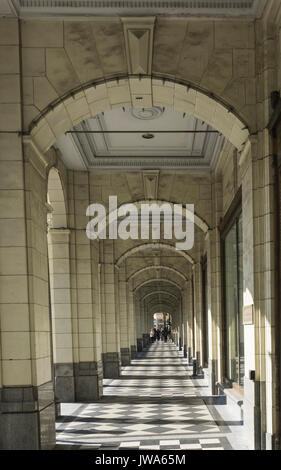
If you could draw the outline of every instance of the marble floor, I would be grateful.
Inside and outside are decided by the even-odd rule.
[[[66,449],[109,449],[194,450],[217,450],[248,449],[242,431],[242,426],[229,416],[227,423],[222,417],[210,396],[206,396],[207,388],[205,383],[191,377],[192,371],[173,343],[158,342],[153,344],[128,366],[122,369],[122,376],[118,379],[104,379],[104,396],[99,402],[87,404],[61,404],[61,416],[57,423],[57,448]]]

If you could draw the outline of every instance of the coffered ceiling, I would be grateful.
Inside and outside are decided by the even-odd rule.
[[[74,169],[89,169],[97,167],[122,168],[126,167],[131,168],[163,167],[172,168],[181,167],[209,169],[220,150],[224,139],[221,135],[205,123],[192,116],[166,108],[156,106],[151,108],[117,108],[84,121],[78,125],[69,133],[63,136],[57,141],[56,146],[60,151],[67,167]]]

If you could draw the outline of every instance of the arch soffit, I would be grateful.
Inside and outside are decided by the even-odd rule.
[[[128,250],[121,255],[117,260],[115,264],[119,267],[127,258],[141,251],[149,249],[160,249],[174,252],[181,256],[183,256],[187,261],[193,265],[195,262],[193,258],[184,251],[178,250],[172,245],[165,243],[157,242],[153,243],[149,242],[147,243],[143,243],[135,247]]]
[[[189,280],[188,279],[188,277],[186,276],[180,271],[175,268],[169,266],[157,265],[153,265],[151,266],[147,266],[136,271],[128,277],[127,281],[132,280],[139,275],[145,272],[147,272],[151,270],[159,271],[164,270],[171,272],[174,274],[175,274],[185,281]]]
[[[152,283],[153,282],[161,282],[170,284],[176,287],[180,292],[182,291],[182,287],[176,282],[173,280],[161,278],[162,279],[156,279],[143,281],[142,283],[133,289],[133,292],[137,293],[139,289],[140,289],[144,286]]]
[[[147,299],[148,297],[160,295],[161,297],[167,295],[165,296],[173,297],[175,299],[179,300],[178,296],[176,296],[176,295],[166,291],[153,291],[151,292],[146,294],[139,300],[143,301]]]

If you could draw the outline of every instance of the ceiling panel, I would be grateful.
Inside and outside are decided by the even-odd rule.
[[[221,148],[223,137],[217,132],[205,123],[191,116],[166,108],[155,107],[151,108],[133,109],[129,108],[117,108],[83,122],[78,125],[69,133],[59,139],[56,145],[60,150],[64,161],[68,168],[79,169],[79,165],[84,165],[84,168],[105,167],[122,167],[126,166],[137,167],[145,165],[150,165],[163,167],[168,164],[170,166],[181,166],[209,168],[213,159]],[[148,134],[152,135],[150,139],[143,138]]]

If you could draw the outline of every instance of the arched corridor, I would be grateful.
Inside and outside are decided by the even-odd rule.
[[[164,2],[52,0],[6,0],[0,3],[0,450],[40,450],[61,448],[118,447],[189,449],[280,450],[281,446],[281,289],[280,163],[281,141],[281,0]]]

